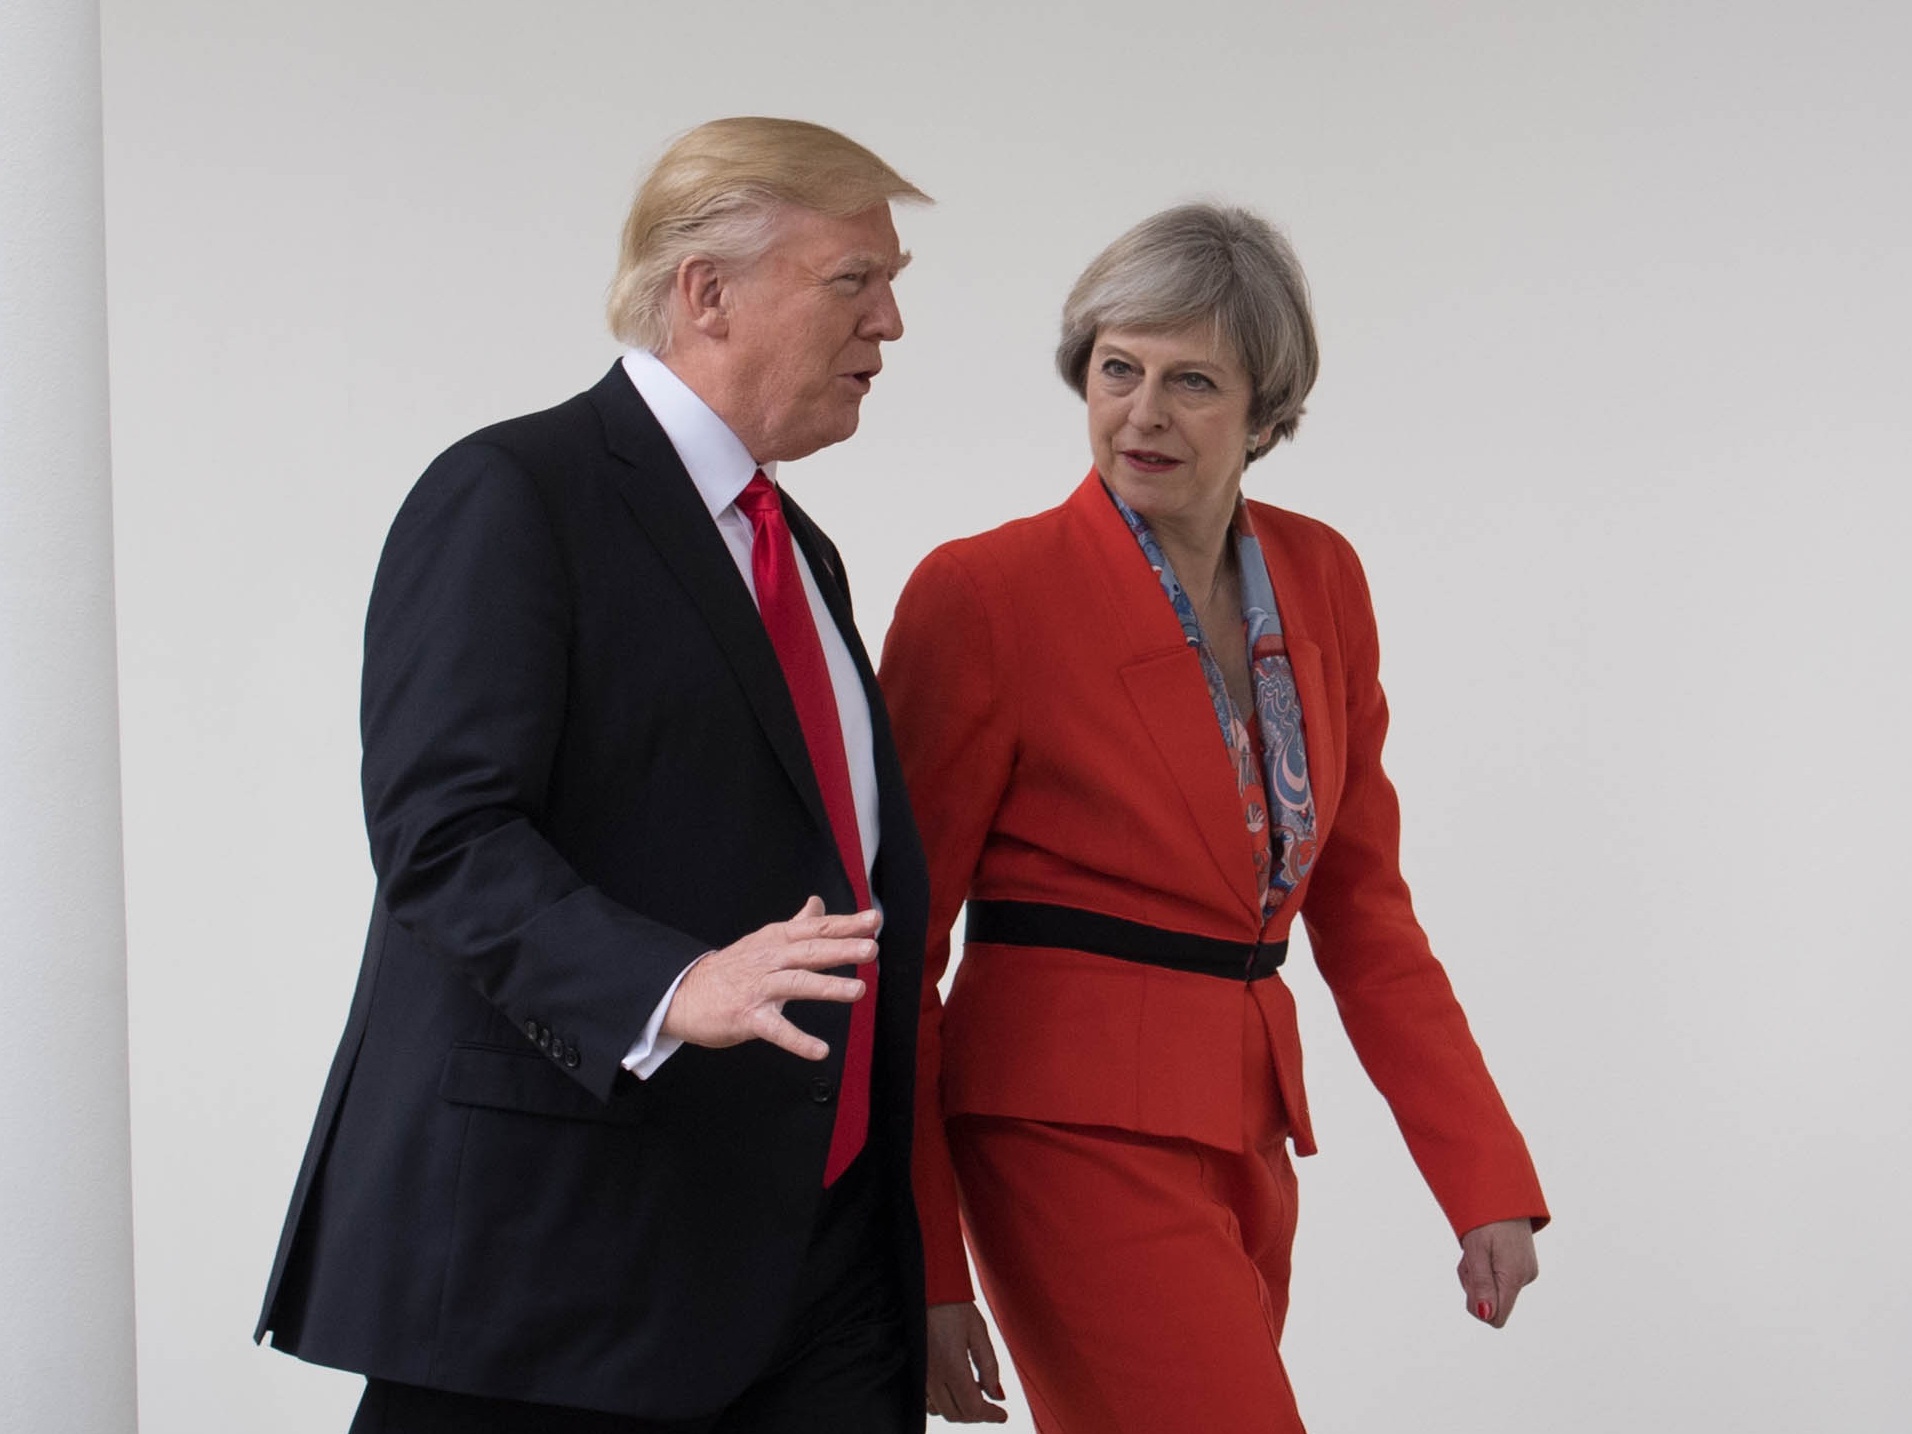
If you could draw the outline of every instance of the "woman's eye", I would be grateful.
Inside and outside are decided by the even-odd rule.
[[[1206,391],[1214,388],[1213,382],[1205,375],[1198,373],[1189,373],[1182,376],[1184,386],[1193,390]]]
[[[1112,377],[1127,377],[1131,371],[1130,366],[1122,360],[1113,358],[1106,358],[1101,365],[1102,374]]]

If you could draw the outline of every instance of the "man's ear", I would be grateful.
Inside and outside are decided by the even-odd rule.
[[[683,322],[707,338],[722,338],[728,333],[731,296],[726,278],[708,257],[693,255],[680,263],[673,280],[673,298]]]

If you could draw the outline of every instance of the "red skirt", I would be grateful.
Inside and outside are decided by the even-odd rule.
[[[1136,1134],[1118,1129],[964,1114],[948,1122],[967,1235],[987,1301],[1008,1346],[1041,1434],[1161,1434],[1182,1429],[1214,1434],[1300,1434],[1303,1429],[1280,1355],[1296,1210],[1295,1180],[1286,1145],[1288,1129],[1259,1007],[1244,1000],[1244,1149],[1237,1153],[1190,1140]]]

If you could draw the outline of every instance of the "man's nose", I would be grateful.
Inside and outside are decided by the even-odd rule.
[[[884,282],[877,290],[872,308],[866,315],[861,331],[863,337],[880,341],[895,341],[903,335],[904,326],[892,286]]]

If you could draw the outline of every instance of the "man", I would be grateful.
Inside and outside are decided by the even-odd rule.
[[[363,692],[364,798],[379,889],[359,984],[292,1202],[257,1334],[299,1357],[367,1374],[356,1434],[887,1431],[923,1427],[922,1258],[909,1187],[913,1054],[926,879],[880,697],[853,622],[836,549],[774,485],[776,465],[847,438],[900,320],[891,285],[904,265],[888,203],[925,197],[868,150],[819,125],[735,118],[693,129],[667,152],[639,191],[626,226],[610,319],[632,351],[586,394],[457,443],[428,469],[394,521],[369,603]]]

